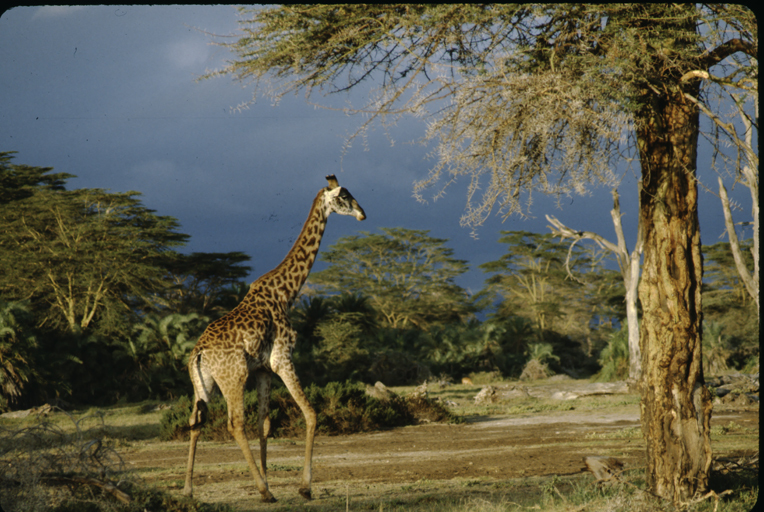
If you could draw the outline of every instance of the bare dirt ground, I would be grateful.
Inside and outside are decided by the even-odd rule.
[[[424,489],[437,483],[467,487],[480,483],[532,477],[576,475],[585,472],[584,458],[591,455],[612,456],[624,462],[627,468],[644,467],[644,441],[635,429],[639,427],[639,407],[633,404],[600,411],[566,411],[506,416],[471,416],[463,425],[431,424],[399,428],[383,432],[342,436],[317,436],[314,457],[313,504],[335,504],[344,511],[347,502]],[[271,510],[273,505],[260,504],[259,497],[241,453],[235,443],[201,442],[198,449],[195,477],[195,496],[203,502],[229,504],[240,510]],[[122,454],[128,466],[147,480],[179,493],[182,488],[187,454],[187,444],[178,442],[137,448]],[[297,494],[302,466],[304,446],[300,440],[273,440],[268,449],[269,485],[282,506],[304,504]],[[740,429],[758,433],[758,408],[743,410],[730,409],[715,413],[712,425],[736,424]],[[759,449],[749,436],[741,448]],[[258,442],[250,442],[257,460]]]

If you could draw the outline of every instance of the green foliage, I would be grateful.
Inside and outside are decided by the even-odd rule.
[[[415,353],[419,360],[427,364],[433,374],[439,375],[462,376],[477,372],[489,372],[507,377],[517,377],[522,369],[527,348],[537,337],[531,320],[521,317],[509,317],[504,319],[495,318],[481,323],[474,321],[464,324],[454,324],[442,326],[435,326],[421,336],[411,352]]]
[[[555,355],[553,346],[549,343],[533,343],[528,346],[527,357],[523,370],[520,376],[520,380],[538,380],[546,378],[555,373],[550,368],[550,363],[558,363],[560,360],[559,356]]]
[[[10,163],[10,157],[0,162],[0,175],[7,176],[2,180],[17,188],[4,191],[6,201],[0,203],[0,220],[5,228],[0,233],[0,250],[5,255],[0,261],[0,291],[6,299],[29,299],[41,324],[74,332],[91,330],[95,324],[101,332],[112,333],[124,326],[124,320],[137,306],[150,306],[155,303],[154,294],[163,288],[162,270],[158,265],[158,258],[171,248],[183,244],[188,237],[175,231],[178,226],[176,219],[156,215],[135,199],[137,192],[111,193],[96,189],[63,190],[63,183],[70,175],[45,176],[49,169],[20,167]],[[23,173],[34,178],[16,179]]]
[[[157,216],[140,204],[135,193],[113,194],[98,190],[67,191],[64,186],[70,175],[12,163],[12,153],[0,153],[0,216],[5,222],[0,244],[0,410],[60,399],[78,403],[105,404],[120,400],[178,397],[190,388],[184,360],[210,319],[237,305],[250,288],[238,280],[246,274],[248,257],[240,253],[197,253],[182,256],[171,250],[187,238],[175,232],[175,219]],[[602,255],[576,246],[570,254],[571,269],[583,282],[570,280],[564,266],[569,244],[556,242],[551,235],[504,231],[500,240],[508,248],[504,257],[480,266],[489,276],[477,302],[452,282],[468,268],[441,239],[430,237],[427,231],[386,228],[380,233],[345,237],[322,254],[331,267],[311,278],[319,288],[337,295],[304,297],[290,313],[299,341],[293,357],[303,383],[323,386],[333,381],[354,380],[399,385],[418,384],[438,374],[456,378],[478,372],[518,378],[530,359],[555,371],[594,373],[598,353],[602,379],[619,378],[626,351],[621,335],[609,336],[615,318],[622,318],[622,284],[616,272],[603,269]],[[703,286],[705,362],[708,373],[753,367],[758,364],[758,328],[754,307],[735,271],[727,243],[703,247],[707,271]],[[484,323],[471,318],[477,307],[496,309]],[[546,356],[538,351],[551,346]]]
[[[127,360],[132,374],[124,376],[125,387],[132,387],[135,396],[161,397],[183,393],[190,383],[187,375],[186,364],[188,356],[210,320],[193,312],[185,315],[173,313],[164,316],[154,313],[150,313],[144,316],[142,323],[134,325],[131,338],[117,348],[114,353],[115,360]]]
[[[316,364],[323,366],[326,370],[325,379],[331,382],[342,378],[355,380],[365,375],[365,370],[368,366],[368,350],[363,347],[360,336],[362,329],[344,314],[340,314],[320,324],[317,329],[317,334],[322,339],[312,354],[312,358]]]
[[[326,320],[335,313],[332,299],[320,296],[311,296],[309,297],[304,297],[290,310],[290,319],[293,327],[298,334],[299,344],[297,348],[298,351],[308,351],[319,342],[320,338],[317,331],[317,327],[321,322]]]
[[[37,345],[37,339],[32,329],[32,319],[27,307],[20,303],[8,303],[0,301],[0,412],[8,409],[10,404],[19,397],[25,384],[36,374],[35,369],[34,352]]]
[[[370,353],[376,349],[376,344],[368,342],[376,330],[376,313],[366,297],[349,293],[328,297],[315,297],[305,298],[292,309],[291,314],[293,325],[298,334],[298,343],[293,356],[295,367],[303,382],[324,385],[332,381],[359,380],[368,380],[369,376],[367,370],[371,364]]]
[[[522,231],[503,231],[499,242],[507,245],[507,253],[497,260],[481,264],[480,268],[489,275],[485,287],[480,293],[481,298],[497,304],[495,318],[517,316],[533,319],[538,341],[545,341],[546,333],[553,332],[576,341],[587,355],[591,355],[600,343],[615,319],[624,317],[623,300],[624,292],[622,280],[617,272],[608,270],[602,265],[603,253],[590,251],[577,245],[569,252],[569,243],[556,241],[552,234],[538,234]],[[574,275],[582,276],[582,281],[575,281],[569,277],[564,263],[569,256],[569,268]]]
[[[729,342],[729,337],[723,333],[724,328],[721,324],[711,321],[707,321],[703,323],[703,335],[702,339],[703,347],[703,362],[704,374],[708,376],[717,376],[726,373],[729,369],[727,359],[731,354]]]
[[[716,370],[722,371],[725,365],[741,370],[750,360],[758,358],[760,341],[758,317],[755,303],[748,294],[737,272],[728,242],[720,242],[709,246],[702,246],[704,261],[704,277],[702,291],[703,316],[704,322],[703,350],[705,359],[707,351],[716,352],[715,362],[722,365]],[[752,271],[753,265],[751,251],[752,239],[740,240],[742,253]],[[718,350],[726,351],[727,363],[722,363]],[[708,323],[713,325],[713,333],[706,333]],[[723,340],[719,339],[720,333],[716,331],[723,328]],[[709,335],[715,339],[708,340]]]
[[[306,386],[305,392],[318,417],[318,432],[328,435],[336,435],[370,431],[413,424],[420,418],[426,417],[431,421],[457,421],[456,417],[439,403],[426,399],[393,396],[390,400],[383,401],[366,394],[364,385],[356,382],[332,382],[322,387],[314,385]],[[285,387],[278,387],[272,391],[270,406],[271,431],[274,437],[298,437],[304,435],[305,423],[302,413],[293,400]],[[161,422],[161,437],[165,440],[184,439],[188,428],[188,421],[192,408],[191,400],[184,396],[163,414]],[[225,402],[219,395],[208,404],[208,421],[202,429],[202,438],[207,439],[231,439],[227,429],[227,415]],[[245,393],[246,434],[252,439],[257,438],[257,393],[253,390]]]
[[[169,310],[180,313],[214,314],[220,317],[232,308],[219,304],[220,299],[224,299],[227,290],[248,276],[251,267],[241,264],[252,259],[247,255],[240,252],[218,253],[203,253],[195,252],[189,255],[172,252],[166,255],[162,266],[167,270],[172,286],[165,294],[166,306]]]
[[[542,364],[546,364],[550,362],[559,362],[560,358],[554,354],[552,345],[548,343],[535,343],[528,346],[528,361],[537,361]]]
[[[65,181],[75,176],[65,173],[51,173],[52,168],[44,167],[36,167],[11,163],[16,152],[0,152],[0,204],[6,204],[28,198],[35,194],[38,190],[64,190]]]
[[[413,230],[402,228],[381,228],[382,234],[372,234],[367,232],[342,238],[332,246],[320,253],[320,259],[329,263],[330,268],[310,275],[309,282],[328,292],[350,292],[365,295],[379,316],[380,325],[394,327],[416,326],[423,329],[434,322],[442,323],[459,321],[468,317],[473,310],[466,292],[453,282],[455,278],[467,271],[468,267],[465,261],[452,258],[453,250],[444,246],[447,240],[429,237],[427,230]]]
[[[629,358],[628,335],[628,326],[624,323],[620,330],[610,334],[607,345],[601,352],[598,360],[601,367],[595,378],[598,382],[606,382],[622,380],[626,380],[629,375]]]
[[[173,250],[187,241],[187,235],[176,232],[177,220],[159,215],[141,205],[137,192],[112,193],[96,189],[65,190],[70,174],[52,173],[52,169],[13,164],[13,153],[0,153],[0,303],[0,410],[8,407],[11,398],[14,406],[30,406],[57,399],[102,404],[122,399],[169,398],[189,389],[185,358],[209,320],[202,312],[217,314],[242,300],[240,280],[250,269],[240,264],[250,258],[240,252],[181,255]]]

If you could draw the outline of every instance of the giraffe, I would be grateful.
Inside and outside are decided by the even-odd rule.
[[[207,405],[215,383],[226,401],[228,410],[228,428],[242,451],[264,502],[276,502],[268,487],[266,475],[267,441],[270,425],[268,414],[271,378],[273,373],[279,376],[304,415],[306,422],[306,435],[305,458],[302,482],[298,492],[304,499],[311,499],[312,455],[316,421],[316,414],[301,387],[291,357],[296,341],[296,334],[289,323],[288,312],[308,276],[316,257],[329,214],[333,212],[344,215],[354,215],[359,222],[367,217],[350,192],[339,186],[334,174],[326,177],[329,185],[318,192],[299,236],[286,256],[278,266],[252,283],[249,291],[240,304],[225,316],[209,324],[190,354],[188,367],[195,394],[193,410],[189,420],[190,430],[190,442],[184,494],[191,496],[193,492],[192,479],[197,442],[207,415]],[[243,395],[246,381],[250,372],[254,372],[258,396],[258,428],[261,469],[257,467],[244,431],[244,408]]]

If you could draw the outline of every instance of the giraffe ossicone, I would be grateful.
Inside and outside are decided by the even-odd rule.
[[[263,501],[276,502],[267,485],[267,438],[270,429],[269,408],[271,377],[273,373],[280,377],[304,415],[306,422],[305,464],[299,494],[307,499],[311,499],[312,455],[316,424],[316,414],[301,387],[291,357],[297,336],[289,321],[288,312],[309,274],[316,257],[328,217],[332,212],[355,217],[358,221],[366,219],[365,213],[347,189],[340,187],[334,175],[328,175],[328,186],[318,192],[298,238],[282,262],[274,269],[254,281],[241,303],[229,313],[209,324],[190,354],[188,368],[194,390],[194,404],[190,419],[190,442],[184,493],[191,496],[193,492],[192,480],[197,442],[207,415],[207,403],[216,384],[226,400],[228,411],[228,428],[244,455]],[[245,420],[243,399],[245,384],[251,372],[255,374],[258,397],[258,433],[260,444],[260,469],[256,464],[244,431]]]

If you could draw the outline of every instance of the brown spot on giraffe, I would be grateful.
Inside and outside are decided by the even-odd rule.
[[[333,212],[344,215],[354,215],[359,221],[366,218],[364,211],[349,192],[338,185],[336,178],[332,175],[326,177],[330,185],[318,192],[300,234],[284,260],[275,268],[251,284],[249,292],[238,306],[226,315],[209,325],[190,354],[188,367],[195,394],[193,410],[189,420],[191,429],[188,462],[184,492],[187,496],[193,493],[192,479],[197,442],[207,415],[207,402],[216,384],[228,404],[228,428],[244,455],[263,501],[269,502],[276,501],[268,487],[266,475],[267,439],[270,427],[268,412],[272,372],[280,377],[305,416],[307,431],[304,469],[299,494],[307,499],[311,499],[312,456],[316,422],[316,414],[304,394],[291,359],[297,336],[288,319],[288,312],[312,268],[329,214]],[[244,432],[244,386],[251,370],[255,373],[258,396],[258,429],[261,465],[259,470]]]

